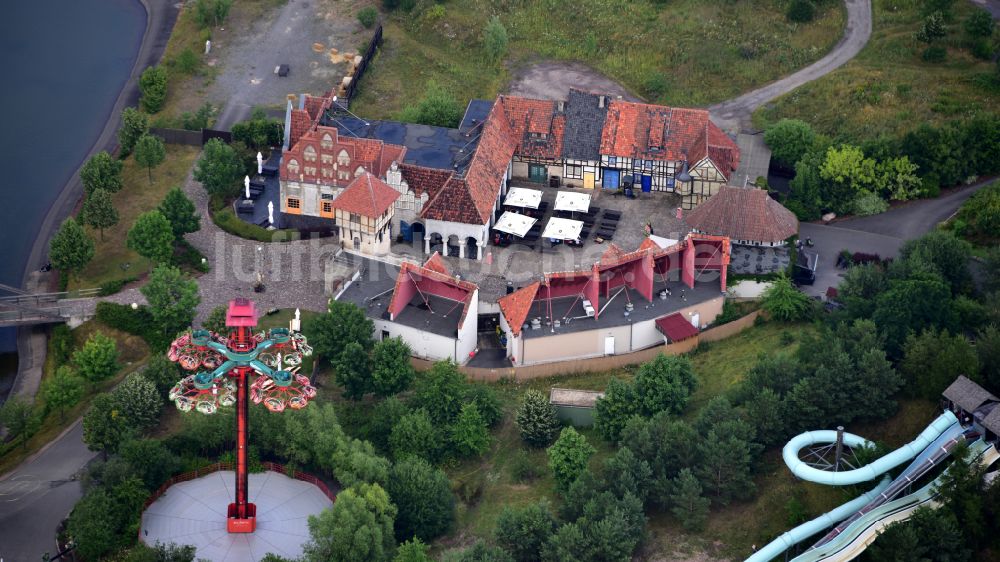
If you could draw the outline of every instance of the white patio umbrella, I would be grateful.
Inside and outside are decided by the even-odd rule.
[[[245,188],[245,197],[246,199],[250,199],[250,179],[248,175],[245,178],[244,182]]]
[[[503,205],[509,206],[534,209],[538,208],[540,204],[542,196],[542,191],[516,187],[510,189]]]
[[[587,193],[573,192],[568,192],[564,191],[557,193],[554,205],[555,210],[575,212],[588,212],[591,200],[591,195]]]
[[[523,238],[537,221],[537,219],[509,211],[503,214],[493,227],[496,230],[514,235]]]
[[[258,151],[257,156],[257,171],[258,175],[262,174],[262,166],[263,160],[262,153]]]
[[[274,206],[273,201],[269,201],[268,204],[268,220],[270,225],[274,225]]]
[[[575,240],[579,238],[583,227],[583,222],[575,220],[553,217],[548,221],[541,237],[558,240]]]

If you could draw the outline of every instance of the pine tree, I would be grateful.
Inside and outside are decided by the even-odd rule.
[[[92,228],[99,229],[102,242],[104,239],[104,229],[113,226],[118,223],[119,217],[109,193],[105,190],[99,188],[90,193],[85,200],[82,209],[82,217],[86,224]]]
[[[524,396],[523,401],[516,414],[515,421],[523,440],[530,445],[537,447],[545,447],[552,443],[558,434],[560,426],[555,407],[549,401],[544,394],[536,390],[528,390]]]
[[[49,257],[52,263],[57,269],[72,274],[77,274],[88,264],[93,257],[95,253],[94,242],[86,233],[82,227],[77,221],[70,217],[65,220],[50,242],[50,248]]]
[[[673,492],[670,497],[672,506],[671,513],[680,520],[685,529],[689,531],[698,531],[702,529],[708,517],[710,500],[702,496],[702,486],[690,469],[683,468],[673,482]]]

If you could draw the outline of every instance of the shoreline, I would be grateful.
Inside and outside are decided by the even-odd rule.
[[[158,64],[164,52],[180,10],[171,0],[137,0],[145,12],[146,23],[130,73],[108,113],[105,124],[88,151],[77,164],[68,180],[56,197],[40,225],[22,272],[21,285],[27,291],[47,290],[57,278],[54,273],[34,275],[46,261],[49,241],[62,221],[76,209],[83,195],[82,183],[79,178],[79,172],[86,161],[99,151],[104,150],[113,153],[118,149],[117,132],[120,122],[120,115],[125,106],[136,106],[139,98],[139,77],[147,66]],[[16,338],[17,370],[9,392],[4,398],[23,394],[17,391],[28,382],[27,370],[40,372],[45,360],[47,337],[45,327],[17,327]],[[40,380],[29,385],[35,390],[30,392],[33,399]]]

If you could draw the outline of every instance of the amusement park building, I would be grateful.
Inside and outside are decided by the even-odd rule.
[[[383,121],[363,121],[341,108],[331,94],[325,97],[302,96],[296,109],[289,101],[286,112],[286,135],[280,167],[280,207],[285,227],[316,226],[304,217],[337,220],[326,210],[353,179],[369,171],[398,191],[392,233],[401,232],[404,222],[412,235],[422,237],[427,255],[438,244],[459,248],[459,257],[482,260],[492,224],[496,221],[511,178],[591,189],[632,187],[637,191],[679,192],[685,209],[691,209],[721,189],[736,170],[741,155],[736,144],[708,119],[708,111],[641,104],[573,90],[566,101],[539,100],[500,95],[493,101],[473,99],[457,129]]]

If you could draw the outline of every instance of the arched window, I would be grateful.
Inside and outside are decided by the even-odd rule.
[[[299,163],[294,159],[290,159],[287,164],[287,169],[289,173],[294,174],[298,174],[300,170]]]
[[[338,155],[337,159],[339,166],[347,166],[350,162],[350,158],[346,150],[342,149]]]
[[[354,177],[358,177],[364,174],[365,170],[363,166],[359,166],[355,171],[354,175],[356,176]]]
[[[321,148],[328,150],[333,148],[333,138],[329,133],[325,133],[321,140]]]
[[[307,145],[304,150],[304,159],[308,162],[316,162],[317,153],[315,149],[312,145]]]

